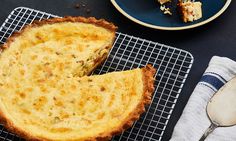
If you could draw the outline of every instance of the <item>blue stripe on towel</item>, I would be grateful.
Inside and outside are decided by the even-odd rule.
[[[224,84],[225,83],[228,81],[220,75],[214,72],[208,72],[204,74],[209,74],[207,73],[212,74],[218,76],[219,78],[223,80]]]
[[[213,75],[209,74],[204,74],[201,79],[200,82],[204,82],[207,83],[216,89],[219,90],[225,83],[225,82],[221,80],[223,79],[220,79],[217,77]]]

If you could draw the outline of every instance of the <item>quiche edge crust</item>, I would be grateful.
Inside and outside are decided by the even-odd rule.
[[[102,134],[100,136],[96,136],[88,139],[88,141],[106,141],[112,138],[112,136],[116,135],[131,127],[135,120],[139,119],[139,118],[142,113],[145,112],[145,106],[151,103],[151,98],[154,91],[154,79],[153,77],[157,70],[150,65],[148,65],[140,70],[142,70],[143,87],[144,86],[143,92],[143,96],[142,101],[140,101],[135,109],[130,114],[125,121],[121,126],[111,132]],[[107,22],[103,19],[97,20],[96,18],[92,17],[87,18],[81,17],[75,17],[67,16],[69,17],[60,18],[56,18],[48,19],[40,21],[34,21],[32,24],[24,26],[22,30],[19,32],[14,32],[11,37],[8,38],[6,42],[2,46],[0,52],[4,51],[4,49],[8,48],[15,38],[21,35],[21,33],[25,31],[26,28],[36,27],[41,26],[47,24],[51,24],[63,22],[80,22],[93,24],[107,29],[114,33],[114,37],[117,29],[117,27],[112,23]],[[0,109],[0,123],[2,123],[7,130],[14,133],[23,138],[27,140],[34,141],[51,141],[48,139],[40,137],[36,137],[31,134],[24,131],[20,128],[15,126],[13,122],[7,118],[7,117],[3,112],[1,108]],[[96,64],[97,67],[100,64],[105,60],[106,56],[105,56],[99,60]],[[113,47],[111,45],[109,48]]]

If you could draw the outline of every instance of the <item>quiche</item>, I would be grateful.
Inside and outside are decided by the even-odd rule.
[[[178,6],[178,8],[182,17],[182,20],[185,22],[192,22],[196,20],[200,20],[198,19],[202,18],[202,3],[200,2],[195,2],[189,0],[182,2],[183,1],[179,1]]]
[[[103,62],[112,46],[115,36],[116,27],[111,23],[93,18],[73,17],[67,17],[63,18],[56,18],[34,23],[25,27],[23,30],[9,38],[7,42],[3,45],[0,57],[0,120],[8,130],[17,134],[27,140],[48,141],[85,141],[108,140],[114,135],[120,133],[132,125],[133,122],[139,118],[140,114],[145,111],[145,105],[150,103],[152,94],[154,90],[154,78],[155,70],[150,64],[143,68],[139,68],[127,71],[113,72],[101,75],[89,75],[95,68]]]

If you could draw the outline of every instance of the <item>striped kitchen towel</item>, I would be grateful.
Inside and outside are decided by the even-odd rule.
[[[236,62],[227,58],[223,57],[214,56],[211,60],[208,67],[202,77],[200,81],[197,85],[190,98],[184,110],[182,115],[176,125],[173,132],[172,136],[171,141],[198,141],[209,126],[210,122],[207,116],[206,109],[207,103],[217,90],[219,90],[225,83],[236,75]],[[223,128],[221,127],[217,128],[214,132],[207,137],[206,141],[236,141],[236,125],[231,127],[227,127]]]

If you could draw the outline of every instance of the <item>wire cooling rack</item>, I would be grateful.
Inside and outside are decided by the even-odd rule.
[[[155,76],[156,79],[155,84],[156,88],[150,106],[146,107],[147,112],[142,115],[138,121],[136,121],[132,127],[124,132],[120,136],[116,136],[111,139],[114,141],[121,141],[125,140],[132,141],[152,141],[161,140],[179,95],[193,63],[193,58],[191,54],[185,51],[162,44],[117,32],[115,43],[106,61],[100,68],[96,69],[94,73],[97,74],[120,70],[126,70],[151,64],[159,71]],[[18,7],[12,11],[0,28],[0,43],[4,43],[11,34],[15,31],[20,31],[25,24],[29,24],[36,20],[46,19],[57,16],[25,7]],[[9,132],[0,124],[0,140],[15,141],[24,140]]]

